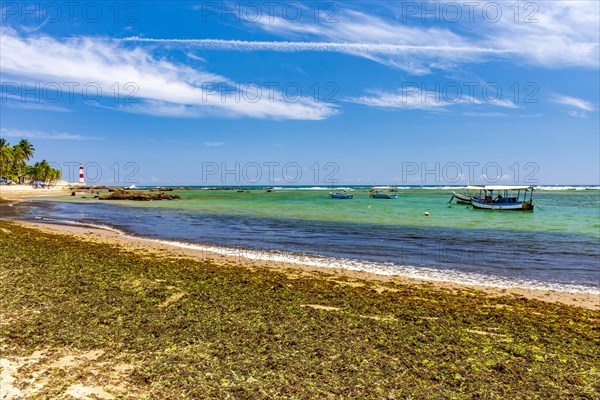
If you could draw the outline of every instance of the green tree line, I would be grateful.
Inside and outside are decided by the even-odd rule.
[[[6,139],[0,138],[0,177],[4,179],[11,180],[15,182],[22,183],[29,181],[40,181],[51,184],[61,178],[61,171],[57,169],[52,168],[46,160],[29,165],[27,163],[34,155],[35,149],[32,143],[26,139],[22,139],[12,147]]]

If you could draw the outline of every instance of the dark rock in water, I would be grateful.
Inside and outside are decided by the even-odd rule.
[[[97,197],[101,200],[128,200],[139,201],[162,200],[168,200],[179,199],[181,196],[167,194],[163,192],[155,192],[151,193],[147,192],[137,192],[127,191],[120,189],[114,189],[110,194]]]

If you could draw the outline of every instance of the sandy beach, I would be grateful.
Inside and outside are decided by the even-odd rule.
[[[445,282],[416,279],[400,276],[389,276],[337,268],[318,267],[309,265],[268,260],[258,260],[244,257],[243,252],[235,256],[230,256],[206,250],[184,248],[150,239],[132,236],[109,230],[90,227],[45,223],[19,222],[24,226],[74,236],[81,239],[99,243],[110,243],[124,248],[128,250],[144,253],[165,252],[175,257],[184,256],[202,260],[214,260],[224,262],[235,263],[248,267],[263,267],[282,270],[295,270],[299,273],[313,274],[318,273],[329,275],[334,280],[337,276],[358,281],[365,280],[379,282],[391,282],[406,285],[416,285],[449,290],[456,292],[460,291],[484,293],[490,296],[513,296],[575,306],[595,310],[600,309],[600,296],[586,293],[573,293],[544,290],[538,290],[522,288],[499,288],[488,286],[459,284],[451,282]]]
[[[66,185],[60,185],[44,188],[36,188],[30,185],[0,185],[0,198],[8,199],[10,200],[14,199],[16,200],[29,197],[35,197],[54,196],[63,194],[66,195],[70,194],[70,188]]]

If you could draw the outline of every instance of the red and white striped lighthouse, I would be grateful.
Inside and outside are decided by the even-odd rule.
[[[84,174],[84,168],[82,163],[80,163],[79,170],[79,184],[81,185],[85,185]]]

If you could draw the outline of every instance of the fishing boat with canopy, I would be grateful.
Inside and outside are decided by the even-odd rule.
[[[480,193],[478,197],[472,196],[471,203],[474,209],[500,210],[513,211],[534,211],[534,205],[532,197],[535,189],[531,186],[491,186],[488,185],[480,187],[468,187],[474,189],[479,189]]]

